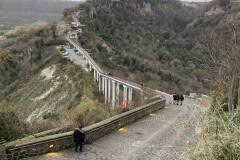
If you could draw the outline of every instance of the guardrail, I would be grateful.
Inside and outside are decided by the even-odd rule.
[[[92,64],[98,71],[99,73],[104,74],[104,73],[101,69],[90,56],[88,52],[87,52],[83,49],[78,46],[75,42],[68,37],[65,38],[68,40],[73,46],[74,44],[74,48],[75,47],[82,51],[82,52]]]

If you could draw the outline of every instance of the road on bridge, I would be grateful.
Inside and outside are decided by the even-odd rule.
[[[81,55],[78,51],[78,55],[75,51],[74,53],[74,49],[65,48],[66,50],[69,54],[69,55],[65,57],[71,60],[78,65],[80,65],[84,70],[88,71],[87,67],[88,68],[86,61],[83,57],[82,54]]]
[[[200,133],[201,130],[199,126],[200,119],[203,112],[203,108],[188,100],[183,106],[173,105],[168,102],[166,108],[149,115],[132,124],[118,130],[95,141],[91,144],[84,145],[84,153],[76,153],[73,148],[61,152],[45,154],[39,157],[32,157],[31,160],[184,160],[189,159],[189,152],[196,135]],[[165,95],[167,100],[172,99],[167,95]]]

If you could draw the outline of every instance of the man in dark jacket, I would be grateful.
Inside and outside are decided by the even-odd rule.
[[[173,97],[173,104],[176,104],[176,96],[178,95],[174,94]]]
[[[182,93],[179,98],[180,102],[180,105],[182,105],[184,100],[184,97]]]
[[[176,103],[178,106],[179,102],[179,98],[180,100],[179,94],[176,94]]]
[[[80,128],[75,128],[75,130],[73,134],[74,138],[74,142],[76,143],[75,148],[76,153],[79,145],[80,147],[80,152],[82,152],[83,144],[85,139],[85,135],[84,131],[83,131],[81,126],[78,127]]]

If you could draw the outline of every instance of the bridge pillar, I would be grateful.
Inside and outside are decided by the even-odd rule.
[[[99,80],[100,76],[98,70],[96,74],[97,76],[97,83]]]
[[[121,84],[117,83],[116,92],[116,104],[119,105],[119,94],[120,90],[119,85]]]
[[[109,78],[108,83],[108,103],[111,103],[111,80]]]
[[[108,93],[107,88],[108,90],[107,83],[107,78],[105,76],[104,80],[105,78],[105,85],[104,83],[105,88],[105,92],[104,90],[105,96],[105,104],[107,104],[107,99]]]
[[[101,86],[102,87],[101,81],[101,77],[99,73],[98,72],[98,76],[96,77],[98,77],[99,89],[100,93],[102,90]]]
[[[132,93],[133,89],[131,88],[129,88],[128,91],[128,105],[131,106],[132,102]]]
[[[106,77],[102,76],[102,91],[104,95],[105,91],[105,85],[104,87],[105,82],[105,78]]]
[[[124,91],[123,95],[123,99],[127,104],[127,86],[123,85]]]
[[[115,90],[116,86],[115,85],[115,81],[112,81],[112,107],[115,107],[115,97],[116,99],[115,94]]]
[[[92,65],[89,60],[90,70],[91,72],[92,70]]]
[[[93,68],[94,74],[94,82],[96,82],[96,70],[97,69]]]

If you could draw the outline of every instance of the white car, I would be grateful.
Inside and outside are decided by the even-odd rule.
[[[68,56],[69,54],[69,52],[65,52],[64,54],[63,52],[63,56]]]

